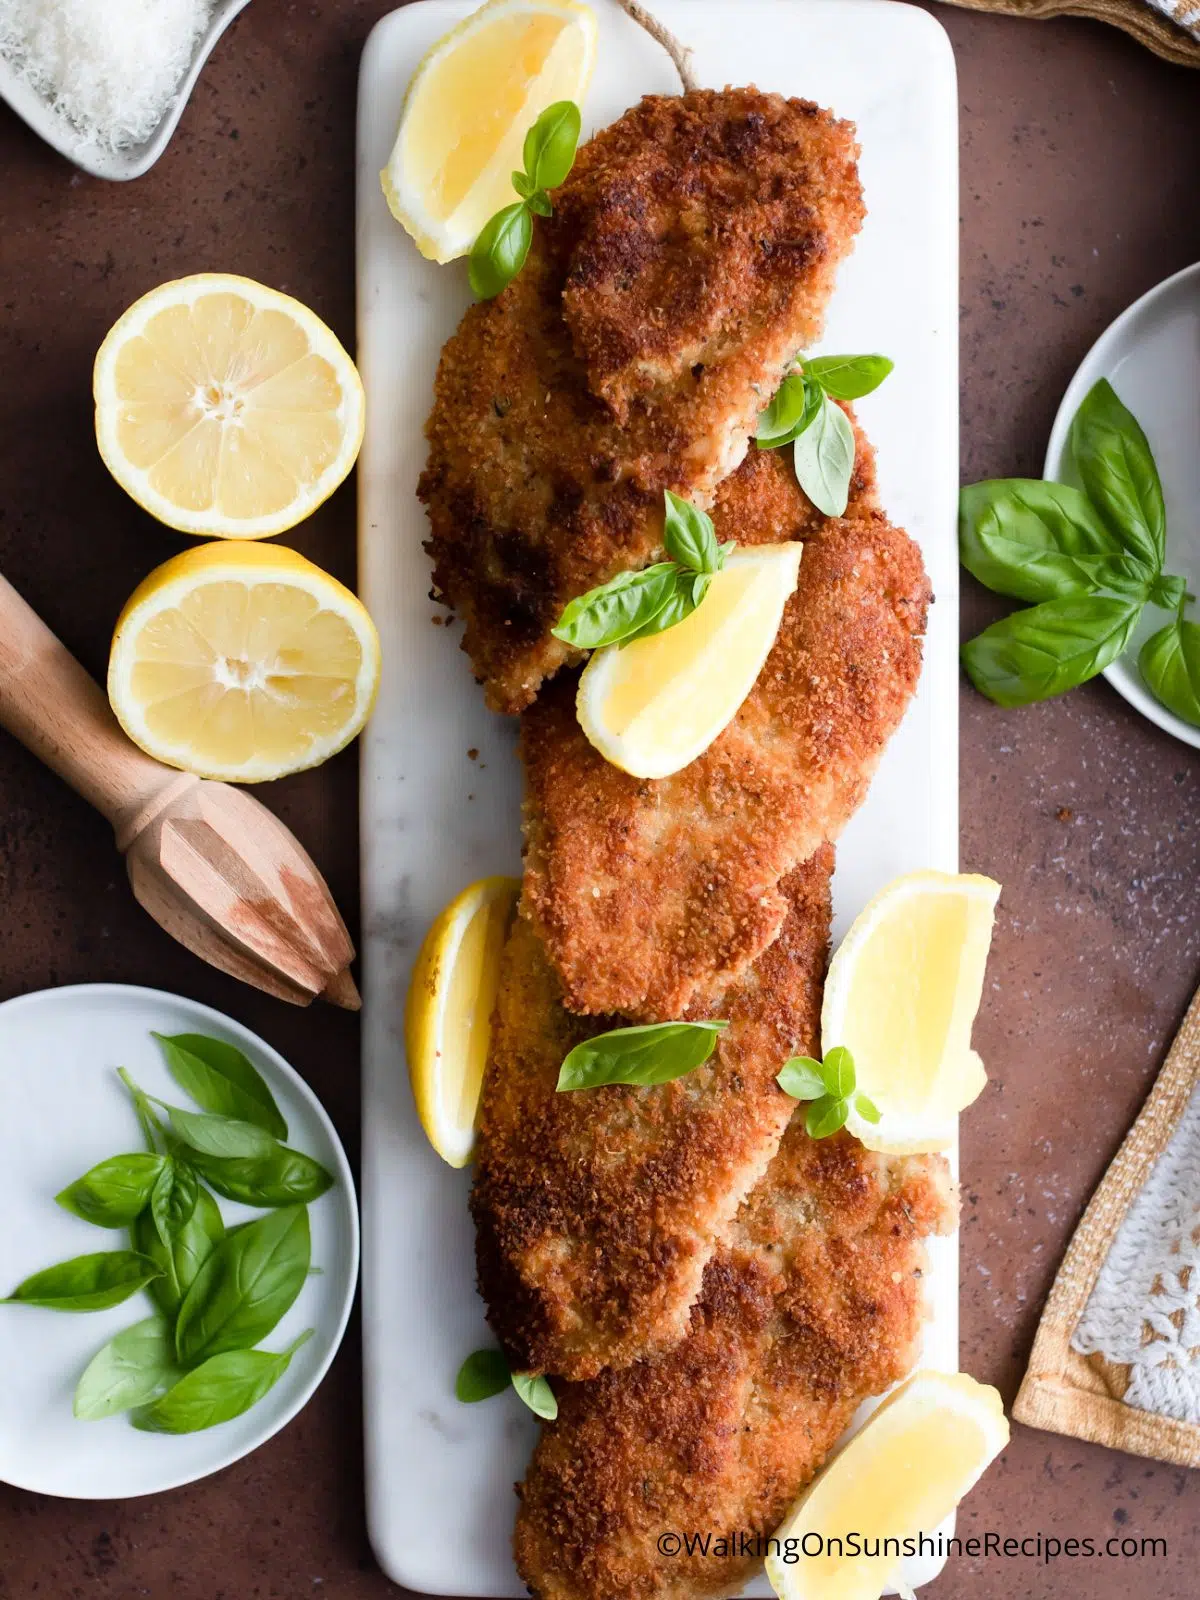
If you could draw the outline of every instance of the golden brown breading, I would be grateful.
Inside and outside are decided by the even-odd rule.
[[[669,1346],[683,1337],[711,1254],[778,1147],[793,1105],[774,1080],[787,1057],[815,1049],[830,923],[829,884],[834,855],[828,846],[784,882],[788,917],[779,938],[708,1013],[730,1020],[710,1061],[678,1080],[652,1088],[607,1087],[558,1093],[555,1087],[561,1061],[574,1044],[621,1021],[578,1018],[563,1010],[560,991],[529,923],[518,918],[506,948],[490,1058],[484,1078],[471,1205],[476,1224],[479,1283],[494,1328],[513,1366],[581,1378]]]
[[[786,451],[753,452],[723,486],[713,512],[718,537],[749,545],[797,537],[805,541],[798,585],[757,683],[730,725],[698,759],[665,780],[639,780],[610,765],[588,742],[576,720],[574,674],[550,684],[522,718],[521,749],[527,773],[526,856],[522,911],[533,923],[563,984],[567,1006],[581,1012],[616,1012],[640,1021],[667,1019],[737,975],[775,936],[786,910],[779,879],[839,831],[863,800],[883,750],[902,717],[918,681],[929,588],[919,550],[909,537],[873,509],[874,481],[870,450],[859,434],[859,473],[847,520],[819,516],[797,485]]]
[[[687,1340],[665,1356],[579,1384],[555,1384],[560,1414],[543,1432],[522,1487],[514,1541],[517,1570],[538,1600],[694,1600],[737,1593],[760,1563],[715,1543],[732,1532],[769,1537],[847,1425],[859,1403],[903,1377],[914,1362],[923,1315],[924,1237],[952,1229],[955,1209],[945,1162],[939,1157],[890,1158],[870,1153],[844,1133],[817,1143],[807,1138],[798,1114],[765,1177],[737,1219],[730,1242],[712,1259]],[[657,1541],[663,1533],[711,1535],[710,1554],[664,1553]]]
[[[536,219],[533,248],[521,273],[498,298],[473,306],[443,351],[427,430],[431,453],[418,489],[430,515],[435,588],[465,619],[464,644],[493,709],[515,712],[532,700],[542,679],[579,655],[549,633],[568,601],[618,573],[660,558],[664,488],[704,504],[743,456],[755,420],[795,353],[817,338],[835,273],[863,219],[853,128],[807,102],[733,89],[647,99],[585,145],[549,219]]]

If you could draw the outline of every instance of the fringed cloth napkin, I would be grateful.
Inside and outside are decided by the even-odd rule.
[[[1013,1414],[1021,1422],[1182,1466],[1200,1467],[1200,995],[1198,991],[1148,1099],[1091,1202],[1070,1245],[1046,1305]]]
[[[1180,64],[1200,67],[1200,0],[951,0],[952,3],[976,9],[1041,19],[1064,15],[1084,16],[1110,23],[1123,29],[1164,59]]]

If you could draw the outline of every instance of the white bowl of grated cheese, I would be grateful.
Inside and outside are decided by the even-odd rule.
[[[105,179],[128,180],[143,174],[158,160],[175,130],[197,78],[219,37],[250,0],[40,0],[0,0],[0,96],[35,132],[84,171]]]

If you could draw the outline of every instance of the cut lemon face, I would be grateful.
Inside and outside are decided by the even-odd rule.
[[[493,876],[471,885],[444,909],[426,935],[413,970],[408,993],[405,1023],[410,1078],[421,1125],[434,1149],[450,1165],[461,1168],[469,1161],[474,1143],[474,1125],[488,1050],[503,949],[520,888],[519,880]]]
[[[364,390],[353,362],[329,328],[300,302],[248,279],[226,274],[202,274],[166,283],[134,304],[117,322],[98,351],[94,372],[97,440],[102,457],[119,484],[149,513],[179,531],[208,537],[259,538],[286,531],[307,516],[344,480],[359,453],[364,427]]]
[[[208,777],[247,783],[272,779],[321,763],[358,735],[372,708],[380,674],[379,642],[373,623],[355,594],[291,549],[230,540],[189,549],[152,572],[129,599],[116,625],[107,682],[111,704],[125,732],[143,749],[163,762]]]
[[[714,578],[704,600],[684,621],[661,633],[622,646],[607,646],[594,652],[579,680],[577,715],[586,737],[609,762],[639,778],[662,778],[685,767],[702,753],[730,722],[755,683],[777,635],[786,601],[796,588],[802,547],[798,542],[735,551]]]
[[[574,0],[490,0],[431,47],[406,91],[396,143],[380,179],[389,208],[427,258],[443,263],[467,253],[490,216],[516,200],[511,173],[522,169],[524,136],[543,110],[562,99],[582,103],[595,63],[597,28],[592,10]]]
[[[998,1392],[966,1375],[918,1371],[874,1412],[860,1431],[809,1486],[777,1533],[782,1549],[766,1558],[767,1576],[780,1600],[877,1600],[892,1580],[898,1563],[896,1546],[881,1543],[933,1535],[1009,1442],[1009,1428]]]
[[[987,877],[922,871],[899,878],[882,891],[857,918],[830,964],[822,1013],[822,1045],[825,1053],[837,1045],[847,1046],[854,1059],[858,1087],[881,1112],[878,1124],[869,1123],[853,1108],[846,1127],[870,1149],[897,1154],[943,1149],[954,1143],[957,1115],[979,1095],[987,1081],[981,1060],[970,1047],[971,1029],[979,1006],[1000,885]]]

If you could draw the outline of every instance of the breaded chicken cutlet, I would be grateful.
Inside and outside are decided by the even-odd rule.
[[[554,216],[535,219],[533,244],[524,268],[498,298],[472,306],[442,353],[427,431],[431,452],[418,489],[430,516],[435,591],[465,620],[463,645],[493,709],[514,713],[532,701],[543,679],[579,654],[550,633],[567,602],[619,573],[662,558],[663,490],[669,489],[704,507],[742,458],[758,417],[794,356],[818,337],[839,262],[848,251],[864,216],[853,127],[812,104],[746,88],[648,97],[582,147],[570,177],[554,195]]]
[[[940,1156],[887,1157],[869,1152],[845,1133],[815,1143],[804,1133],[802,1112],[793,1119],[776,1158],[705,1274],[703,1297],[692,1311],[689,1338],[667,1355],[578,1384],[555,1384],[559,1419],[544,1428],[522,1486],[514,1540],[517,1569],[536,1600],[692,1600],[736,1594],[761,1564],[753,1557],[719,1544],[722,1533],[766,1537],[775,1532],[796,1495],[810,1481],[864,1399],[879,1394],[908,1373],[917,1356],[922,1323],[926,1236],[952,1231],[956,1209],[946,1164]],[[661,1534],[710,1534],[709,1555],[660,1548]]]
[[[754,450],[720,489],[712,513],[718,538],[748,545],[799,539],[805,542],[798,582],[765,667],[732,722],[702,755],[676,774],[660,780],[640,780],[609,764],[588,741],[575,717],[576,674],[562,674],[523,715],[520,747],[526,771],[526,854],[522,909],[542,940],[572,1011],[619,1013],[638,1022],[671,1019],[730,981],[774,939],[788,910],[780,880],[824,842],[835,838],[864,798],[877,765],[917,686],[930,590],[918,547],[876,508],[873,452],[856,428],[856,466],[846,518],[832,520],[818,513],[799,487],[787,452]]]
[[[729,1022],[709,1060],[683,1077],[651,1088],[612,1086],[556,1092],[560,1064],[570,1049],[586,1037],[620,1025],[620,1019],[583,1019],[564,1010],[558,985],[529,924],[517,918],[505,951],[491,1047],[480,1103],[471,1207],[476,1226],[478,1276],[490,1323],[514,1369],[546,1371],[581,1379],[669,1347],[684,1337],[706,1266],[738,1210],[774,1156],[795,1104],[774,1081],[785,1060],[816,1045],[829,934],[832,849],[826,846],[781,885],[788,911],[780,936],[707,1013]]]

